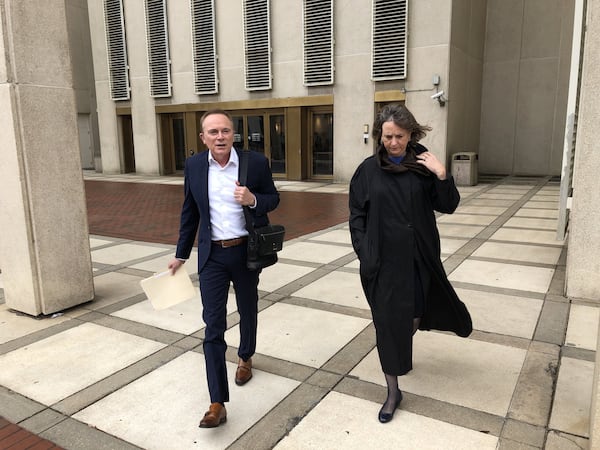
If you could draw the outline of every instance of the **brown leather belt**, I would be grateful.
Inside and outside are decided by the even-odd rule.
[[[222,240],[213,240],[212,243],[213,245],[217,245],[223,248],[227,248],[237,246],[242,244],[246,242],[247,241],[247,237],[245,235],[244,237]]]

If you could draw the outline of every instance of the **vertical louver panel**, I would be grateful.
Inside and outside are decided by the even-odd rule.
[[[304,22],[304,84],[308,86],[333,84],[333,47],[334,43],[333,32],[333,0],[304,0],[303,16]]]
[[[165,0],[145,0],[145,12],[147,40],[147,48],[149,71],[150,92],[152,97],[171,97],[170,63],[168,45],[168,36],[166,10]]]
[[[108,63],[110,91],[112,100],[128,100],[130,97],[130,86],[129,81],[125,31],[122,0],[104,0],[104,18]]]
[[[268,0],[244,0],[243,4],[244,18],[245,77],[247,90],[262,90],[271,89],[272,85],[271,60],[271,52],[269,18],[269,4]]]
[[[372,47],[372,79],[378,80],[402,79],[406,77],[407,19],[407,0],[373,0]]]
[[[192,32],[193,61],[194,67],[194,82],[196,94],[213,94],[218,92],[216,56],[215,18],[214,11],[214,0],[191,0]]]

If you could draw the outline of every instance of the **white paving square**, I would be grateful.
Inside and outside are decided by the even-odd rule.
[[[336,245],[331,245],[320,243],[301,241],[284,247],[278,254],[280,258],[326,264],[348,254],[353,253],[353,249],[349,247]]]
[[[441,253],[446,254],[451,254],[455,252],[467,243],[468,241],[467,239],[447,238],[441,237],[440,241],[441,247]]]
[[[468,238],[472,238],[481,232],[484,228],[483,226],[467,225],[451,224],[446,224],[442,223],[438,225],[438,229],[441,236],[448,237]]]
[[[464,197],[478,192],[482,190],[486,186],[482,185],[479,185],[475,186],[457,186],[458,192],[459,190],[460,195]]]
[[[345,229],[336,229],[331,231],[311,237],[310,241],[321,241],[333,243],[346,244],[351,245],[351,239],[349,230]]]
[[[145,449],[225,449],[298,386],[299,382],[253,368],[253,379],[243,387],[237,387],[234,382],[236,365],[227,362],[230,393],[230,402],[226,404],[228,421],[215,429],[199,429],[198,423],[210,404],[206,381],[204,357],[199,353],[188,352],[108,396],[76,414],[74,418]]]
[[[506,415],[525,356],[527,351],[518,348],[457,337],[456,336],[432,332],[417,332],[414,338],[413,370],[406,375],[399,378],[400,389],[423,396],[497,415],[502,417]],[[385,386],[385,381],[378,358],[377,350],[373,349],[356,367],[351,373],[363,380]]]
[[[145,257],[165,251],[165,249],[160,247],[138,244],[126,243],[92,251],[91,253],[92,261],[105,264],[118,265],[124,264],[126,262]]]
[[[534,195],[531,199],[532,201],[549,202],[551,202],[553,206],[559,203],[560,197],[559,199],[559,195],[554,195],[549,192],[544,192]]]
[[[491,215],[495,215],[497,216],[503,213],[507,210],[507,207],[478,206],[460,206],[456,209],[455,213],[464,214],[474,214]]]
[[[313,367],[320,367],[326,362],[369,324],[370,320],[324,311],[287,304],[279,302],[258,313],[257,353],[263,354]],[[239,335],[238,326],[226,331],[226,340],[229,346],[239,347]]]
[[[95,297],[93,301],[84,305],[90,309],[98,309],[103,307],[131,297],[139,294],[143,292],[139,282],[144,278],[117,272],[110,272],[94,277],[94,291]]]
[[[473,206],[496,207],[508,207],[512,205],[516,200],[507,200],[493,199],[479,198],[475,198],[469,201],[469,206]]]
[[[131,306],[115,312],[111,315],[157,327],[163,329],[184,334],[191,334],[199,330],[205,326],[202,317],[202,305],[201,298],[198,291],[198,296],[166,309],[156,311],[148,300],[137,303]],[[237,307],[235,294],[229,292],[226,307],[227,315],[237,311]]]
[[[272,266],[263,269],[259,277],[259,290],[270,292],[272,292],[292,282],[313,271],[314,268],[289,264],[280,262]]]
[[[542,300],[464,289],[457,288],[456,291],[459,297],[466,305],[471,315],[474,328],[481,331],[532,339],[543,303]]]
[[[482,199],[505,200],[514,200],[512,201],[518,200],[522,197],[522,193],[504,192],[495,192],[489,191],[491,192],[483,193],[477,196],[478,199]]]
[[[486,226],[492,223],[498,216],[492,215],[475,215],[459,214],[455,213],[453,214],[446,214],[437,219],[437,223],[451,223],[467,225],[482,225]]]
[[[558,209],[559,204],[556,202],[534,201],[530,200],[523,205],[524,208],[539,209],[547,209],[551,210],[554,209]]]
[[[542,293],[546,293],[553,275],[554,269],[527,266],[515,264],[508,264],[484,261],[477,261],[470,259],[466,259],[448,276],[449,280],[497,287]]]
[[[381,405],[337,392],[330,392],[286,437],[274,447],[278,450],[319,449],[351,449],[362,450],[366,449],[449,450],[492,450],[497,448],[498,438],[493,436],[401,410],[396,410],[393,421],[384,425],[377,422],[377,415]]]
[[[0,356],[0,384],[20,394],[47,405],[51,405],[165,347],[163,344],[116,330],[90,323],[85,323]]]
[[[345,265],[344,267],[358,269],[360,268],[360,262],[357,257],[356,259]]]
[[[0,344],[16,339],[29,334],[61,323],[71,319],[70,317],[63,315],[56,316],[35,318],[28,315],[9,310],[5,304],[0,304]]]
[[[560,366],[550,421],[549,428],[580,436],[589,437],[590,414],[594,369],[594,362],[562,357]]]
[[[571,304],[565,343],[565,345],[591,350],[595,352],[597,347],[597,341],[600,313],[600,308],[583,305]]]
[[[558,247],[539,246],[520,244],[515,244],[495,242],[484,242],[477,250],[473,252],[472,256],[506,260],[520,261],[527,262],[549,264],[556,264],[561,254],[562,248]]]
[[[89,239],[90,243],[90,247],[91,249],[108,244],[115,242],[113,241],[103,239],[95,238],[90,237]]]
[[[508,227],[537,229],[552,230],[556,231],[557,227],[557,219],[531,218],[513,217],[505,222],[504,226]]]
[[[173,250],[173,254],[165,255],[129,266],[131,268],[149,271],[155,273],[160,273],[168,270],[168,263],[174,258],[175,250]],[[191,253],[189,259],[185,262],[184,267],[188,274],[192,275],[198,273],[198,264],[197,251],[195,248]]]
[[[369,308],[361,286],[360,277],[358,274],[335,271],[311,283],[299,290],[291,294],[296,297],[307,298],[324,302],[365,309]]]
[[[533,209],[529,208],[520,208],[514,215],[514,217],[534,217],[555,219],[558,218],[558,210]]]
[[[198,292],[198,296],[163,310],[155,310],[148,299],[110,314],[114,316],[149,325],[162,329],[188,335],[200,330],[205,325],[202,319],[202,305],[200,297]],[[234,296],[230,294],[232,301],[232,305],[235,306]],[[228,301],[228,310],[230,305]]]
[[[560,241],[556,239],[556,232],[554,231],[533,230],[508,228],[502,227],[490,237],[490,240],[509,241],[527,243],[553,245],[562,247],[564,243],[564,239]]]
[[[529,191],[530,189],[529,187],[515,186],[508,186],[502,185],[504,186],[495,187],[486,192],[491,193],[497,194],[499,193],[508,194],[518,194],[522,196],[523,195]]]

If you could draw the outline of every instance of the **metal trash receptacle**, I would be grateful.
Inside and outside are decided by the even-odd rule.
[[[453,154],[451,164],[451,172],[456,184],[459,185],[476,185],[478,182],[478,154],[474,152],[461,152]]]

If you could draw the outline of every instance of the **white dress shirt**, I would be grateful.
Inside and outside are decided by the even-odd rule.
[[[221,167],[219,163],[214,159],[209,150],[208,155],[209,170],[208,173],[208,198],[209,202],[212,240],[226,240],[248,235],[245,225],[245,220],[242,206],[234,200],[234,191],[238,180],[239,164],[239,158],[237,152],[232,148],[230,154],[229,160],[225,166]]]

